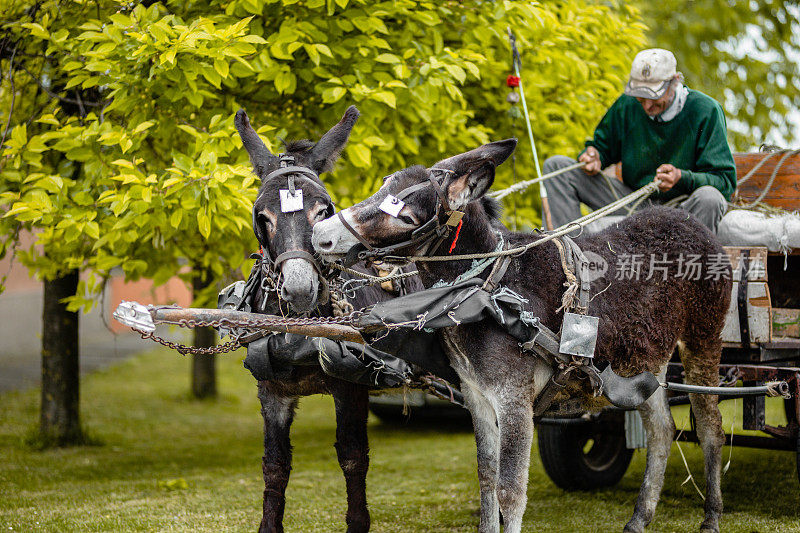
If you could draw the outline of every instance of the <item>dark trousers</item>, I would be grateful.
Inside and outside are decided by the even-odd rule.
[[[574,169],[545,181],[553,225],[558,227],[581,217],[580,204],[584,203],[593,211],[635,191],[619,180],[599,174],[590,176],[581,169]],[[689,212],[714,233],[727,208],[727,202],[719,190],[711,186],[703,186],[693,191],[691,195],[676,206]],[[574,159],[562,156],[554,156],[545,161],[543,172],[548,173],[575,163]],[[628,215],[630,204],[611,215]],[[639,204],[638,209],[657,204],[649,199]]]

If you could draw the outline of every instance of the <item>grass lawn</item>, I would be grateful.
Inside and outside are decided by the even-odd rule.
[[[261,514],[261,422],[254,381],[241,365],[241,355],[220,357],[220,398],[212,403],[188,400],[188,361],[174,353],[158,350],[83,379],[82,421],[100,445],[39,452],[25,447],[24,436],[36,423],[38,415],[38,390],[0,395],[0,531],[255,531]],[[370,418],[371,464],[368,479],[368,494],[374,532],[475,531],[477,526],[478,493],[473,436],[467,428],[440,424],[391,426]],[[292,433],[295,452],[285,520],[287,531],[344,531],[344,482],[333,449],[335,422],[331,398],[318,396],[303,399]],[[727,532],[800,532],[800,494],[793,453],[733,448],[732,465],[722,481],[725,506],[722,527]],[[638,451],[626,476],[616,488],[590,493],[566,493],[548,481],[535,450],[532,455],[525,531],[619,532],[631,514],[644,468],[644,451]],[[702,502],[690,483],[681,484],[688,475],[674,444],[660,505],[651,531],[695,531],[702,518]],[[702,456],[697,446],[681,444],[692,472],[702,480]],[[674,412],[678,427],[688,425],[686,410]],[[768,423],[777,423],[780,416],[774,409],[768,415]],[[726,409],[725,424],[730,428],[733,410]],[[725,462],[731,448],[724,448]]]

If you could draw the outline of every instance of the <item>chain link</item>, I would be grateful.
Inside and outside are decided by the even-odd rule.
[[[241,344],[238,338],[220,345],[208,348],[189,346],[167,340],[152,333],[145,332],[135,328],[131,328],[135,331],[144,339],[151,339],[160,344],[176,351],[183,355],[191,354],[196,355],[217,355],[230,352],[239,348]]]

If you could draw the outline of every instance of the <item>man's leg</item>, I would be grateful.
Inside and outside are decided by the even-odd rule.
[[[617,179],[607,179],[599,174],[592,176],[585,173],[582,169],[578,168],[544,181],[548,196],[552,220],[555,228],[581,217],[580,206],[581,202],[594,209],[604,206],[632,192],[631,189]],[[576,160],[563,156],[554,156],[545,161],[543,171],[546,174],[576,163]],[[616,214],[626,214],[626,212],[617,212]]]
[[[695,190],[689,197],[689,198],[680,204],[680,208],[686,210],[692,214],[715,234],[716,234],[719,223],[725,213],[727,206],[727,202],[721,192],[713,186],[702,186]]]

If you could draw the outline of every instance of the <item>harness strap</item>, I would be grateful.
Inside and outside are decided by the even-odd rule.
[[[431,185],[435,191],[439,200],[440,205],[445,212],[451,211],[448,200],[445,193],[444,189],[440,186],[437,180],[433,177],[432,173],[428,173],[427,177]]]
[[[510,256],[501,256],[496,261],[487,279],[482,286],[482,289],[490,293],[491,293],[498,287],[510,264],[512,257]],[[507,245],[504,245],[503,249],[507,249]]]
[[[586,314],[588,311],[590,288],[589,273],[589,262],[585,255],[578,245],[570,238],[565,235],[562,238],[569,246],[574,257],[575,269],[575,274],[579,284],[578,299],[579,301],[576,307],[576,311],[581,314]]]
[[[423,182],[406,188],[395,196],[398,200],[403,200],[410,195],[416,191],[421,190],[430,186],[430,183],[426,182]]]
[[[337,213],[337,216],[345,228],[362,244],[369,250],[374,250],[374,247],[359,233],[346,221],[341,211]]]
[[[573,240],[565,236],[553,240],[561,259],[562,268],[567,278],[565,291],[562,297],[562,305],[557,311],[574,309],[577,313],[585,315],[588,311],[590,284],[588,276],[588,260],[583,252]],[[578,303],[574,302],[577,294]]]
[[[289,259],[304,259],[310,262],[320,275],[324,277],[324,275],[320,266],[315,257],[310,253],[303,250],[291,250],[282,253],[276,257],[273,263],[276,269],[281,263]]]

